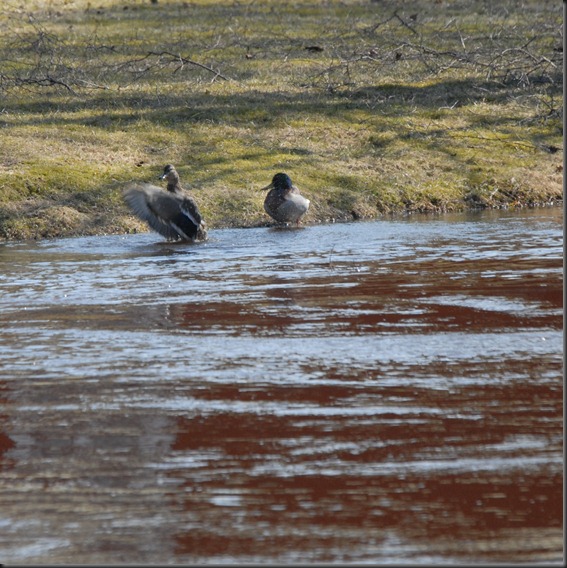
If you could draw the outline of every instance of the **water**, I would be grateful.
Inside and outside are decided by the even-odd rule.
[[[155,234],[53,240],[0,245],[0,562],[9,563],[350,563],[399,563],[563,562],[562,374],[563,370],[562,210],[551,208],[516,213],[499,212],[308,227],[291,231],[269,228],[211,231],[211,241],[200,245],[166,244]]]

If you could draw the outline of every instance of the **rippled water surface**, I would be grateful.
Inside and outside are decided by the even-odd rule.
[[[555,208],[514,213],[506,212],[282,229],[211,230],[209,242],[199,245],[166,244],[155,233],[0,245],[0,563],[228,563],[355,562],[376,563],[563,562],[562,372],[563,348],[562,210]]]

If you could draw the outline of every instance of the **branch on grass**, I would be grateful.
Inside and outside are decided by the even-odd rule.
[[[393,15],[383,21],[376,24],[367,30],[367,33],[374,34],[378,28],[382,27],[388,23],[392,20],[397,19],[401,24],[412,32],[416,35],[419,35],[417,31],[410,25],[398,15],[397,11],[394,11]]]
[[[397,11],[395,11],[393,16],[399,20],[402,25],[408,29],[413,33],[416,35],[419,35],[417,31],[401,18],[397,13]]]
[[[49,76],[31,78],[11,77],[0,73],[0,84],[5,83],[11,84],[17,87],[28,86],[36,86],[40,87],[51,86],[61,86],[74,95],[77,95],[76,91],[72,88],[70,84],[60,79]]]
[[[170,58],[174,61],[178,61],[181,64],[176,71],[181,68],[186,64],[196,66],[210,72],[216,76],[213,78],[213,82],[217,77],[227,81],[232,80],[228,77],[208,66],[187,58],[181,56],[168,51],[164,51],[158,52],[150,51],[147,56],[153,56],[162,57],[166,56]]]

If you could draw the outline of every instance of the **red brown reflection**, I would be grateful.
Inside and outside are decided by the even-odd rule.
[[[7,457],[7,452],[15,447],[15,443],[5,430],[9,424],[9,416],[0,413],[0,470],[9,467],[9,461]],[[8,388],[4,381],[0,381],[0,407],[6,408],[8,401],[7,393]]]
[[[223,412],[177,419],[177,435],[171,449],[177,455],[184,455],[193,466],[186,470],[176,468],[169,473],[182,482],[183,491],[176,492],[176,502],[183,506],[189,528],[175,534],[175,554],[188,561],[227,555],[232,558],[262,556],[285,558],[292,550],[312,554],[320,563],[331,560],[374,541],[377,551],[393,533],[421,548],[450,546],[450,538],[466,539],[476,559],[483,558],[482,542],[491,535],[509,531],[562,526],[562,473],[560,465],[537,460],[530,467],[529,459],[541,455],[542,445],[556,453],[562,442],[555,426],[561,414],[561,384],[531,385],[527,383],[460,387],[450,394],[426,388],[383,387],[377,382],[374,388],[365,383],[364,395],[409,406],[403,416],[393,412],[356,420],[345,414],[280,416],[269,414]],[[356,386],[335,386],[258,389],[221,385],[194,394],[210,399],[303,402],[329,408],[344,405],[357,394]],[[532,452],[522,441],[525,437],[535,442]],[[446,413],[428,414],[427,408],[445,409]],[[456,559],[466,551],[451,551]]]
[[[204,301],[168,305],[166,320],[170,326],[202,331],[215,330],[230,334],[303,334],[301,330],[323,328],[327,334],[333,330],[345,333],[394,333],[412,330],[438,332],[460,330],[483,332],[506,328],[538,327],[560,329],[562,325],[562,285],[560,273],[550,274],[545,271],[561,268],[561,259],[541,259],[537,265],[541,272],[529,273],[534,267],[534,261],[515,259],[505,266],[508,272],[525,273],[525,278],[494,278],[503,268],[500,261],[490,260],[456,262],[442,259],[422,261],[413,259],[390,265],[386,273],[378,263],[368,262],[365,272],[353,274],[350,265],[336,264],[336,270],[321,276],[305,278],[298,289],[280,277],[264,276],[247,277],[246,285],[252,288],[262,287],[264,291],[254,303],[240,303],[232,297],[212,302]],[[507,304],[484,306],[483,300],[496,298],[517,303],[518,307],[531,309],[511,310]],[[444,301],[436,301],[441,294]]]

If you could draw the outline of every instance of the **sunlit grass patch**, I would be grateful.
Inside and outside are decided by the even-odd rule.
[[[122,202],[121,189],[128,180],[154,181],[165,164],[173,163],[181,173],[183,185],[192,189],[211,227],[259,225],[266,222],[260,190],[278,170],[287,172],[312,202],[305,223],[369,218],[388,213],[453,210],[471,207],[521,206],[554,202],[562,199],[562,98],[561,9],[552,3],[526,2],[520,11],[511,0],[503,3],[466,2],[415,2],[410,9],[385,2],[260,1],[243,3],[200,0],[188,3],[169,0],[128,2],[68,0],[18,2],[7,0],[0,9],[0,90],[4,98],[0,120],[0,236],[9,238],[104,231],[141,230]],[[64,223],[53,207],[70,207],[78,213]]]

